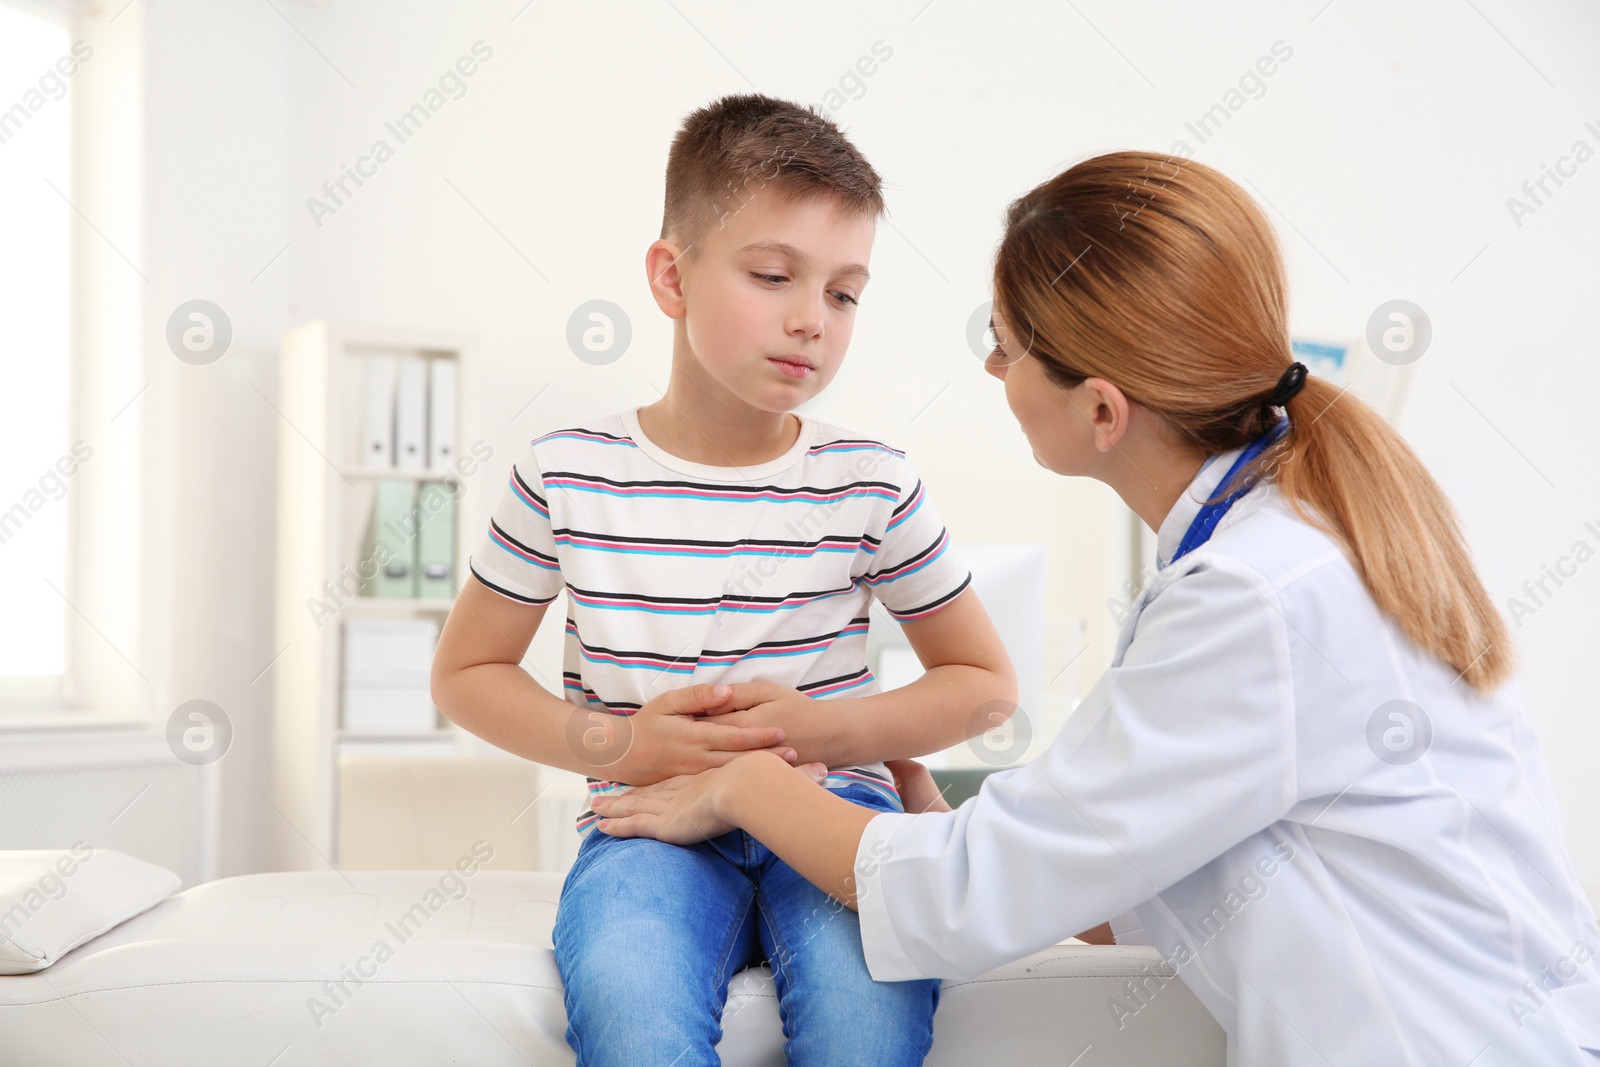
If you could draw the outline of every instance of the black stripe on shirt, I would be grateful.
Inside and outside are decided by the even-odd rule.
[[[628,599],[663,605],[716,605],[724,603],[755,604],[771,603],[778,604],[797,599],[817,599],[827,595],[850,593],[857,587],[854,581],[849,586],[818,591],[797,592],[787,596],[767,597],[728,594],[702,598],[677,598],[626,592],[608,592],[584,589],[567,582],[567,588],[578,595],[608,599]]]
[[[643,650],[620,650],[587,644],[579,637],[578,644],[586,651],[614,656],[641,658],[669,664],[695,662],[706,657],[745,656],[762,649],[791,647],[838,638],[843,632],[843,628],[839,631],[803,638],[766,641],[747,649],[731,650],[703,649],[693,657],[681,654],[671,656]],[[851,620],[851,625],[870,622],[866,616]]]
[[[514,464],[512,470],[512,476],[525,492],[535,500],[542,507],[548,510],[548,499],[533,491],[527,483],[522,477]]]
[[[507,541],[518,548],[553,565],[559,566],[559,560],[554,556],[536,550],[514,538],[491,518],[490,522],[491,528]]]
[[[477,572],[469,558],[469,570],[477,580],[492,590],[504,596],[522,603],[538,606],[547,605],[554,601],[559,594],[546,598],[532,598],[512,591],[490,581]]]
[[[848,674],[804,684],[796,687],[797,691],[802,693],[815,689],[824,687],[845,681],[858,679],[869,674],[868,668],[864,667],[858,671]]]
[[[856,481],[833,487],[798,486],[788,487],[769,484],[757,486],[723,483],[700,483],[678,480],[650,480],[622,481],[584,472],[565,470],[544,471],[545,479],[560,477],[576,478],[599,483],[617,488],[682,488],[694,490],[706,490],[724,493],[741,493],[754,494],[768,491],[791,495],[803,493],[835,494],[852,489],[883,489],[899,493],[900,487],[892,483],[875,481]]]
[[[563,434],[580,433],[606,438],[613,441],[621,441],[633,442],[632,438],[628,436],[620,436],[581,427],[569,427],[557,430],[541,436],[532,443],[536,444],[549,438]]]
[[[895,518],[915,501],[923,484],[920,478],[916,481],[911,492],[907,495],[906,499],[897,505],[891,513],[891,519]],[[897,493],[899,492],[899,487],[895,486]]]
[[[871,445],[883,448],[898,455],[904,455],[902,450],[896,449],[882,441],[871,439],[837,439],[812,446],[807,451],[813,451],[839,444],[858,444]]]
[[[852,766],[843,769],[848,769],[851,773],[865,777],[892,784],[892,779],[885,776],[858,766]]]
[[[972,580],[970,572],[957,588],[949,593],[929,603],[897,612],[892,609],[886,609],[897,618],[917,614],[931,610],[955,598],[969,586]]]
[[[876,572],[869,571],[865,577],[874,580],[888,576],[895,575],[922,560],[935,550],[947,535],[946,527],[941,527],[938,535],[931,544],[914,555],[892,567],[885,568]]]
[[[629,714],[641,708],[641,704],[631,702],[611,701],[605,701],[592,688],[585,684],[581,674],[574,672],[563,672],[563,679],[578,682],[583,693],[604,705],[606,710],[619,709],[629,709]]]
[[[853,535],[827,535],[816,541],[811,542],[773,539],[755,539],[749,538],[726,541],[686,538],[627,537],[560,527],[552,531],[553,535],[585,538],[616,543],[693,546],[698,547],[729,548],[744,546],[777,547],[802,549],[819,547],[830,543],[854,546],[869,538]]]

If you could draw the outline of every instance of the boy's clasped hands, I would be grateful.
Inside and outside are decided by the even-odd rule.
[[[833,719],[824,702],[818,702],[794,689],[764,680],[727,685],[698,684],[665,692],[642,705],[632,716],[614,716],[600,712],[578,713],[585,728],[579,741],[586,753],[606,767],[605,778],[637,786],[650,785],[678,775],[694,774],[727,764],[748,751],[770,751],[791,763],[821,758],[820,743]]]
[[[733,830],[716,811],[716,791],[725,785],[722,770],[748,752],[768,752],[794,765],[803,753],[814,751],[812,739],[821,723],[804,720],[829,718],[818,713],[827,702],[818,702],[794,689],[765,681],[731,684],[699,684],[669,691],[646,702],[631,716],[615,716],[601,712],[578,713],[578,720],[589,724],[580,742],[591,757],[605,760],[608,752],[622,751],[605,764],[608,779],[641,787],[621,796],[592,796],[590,806],[603,817],[596,829],[628,837],[647,822],[652,836],[675,844],[688,844]],[[820,784],[828,770],[823,762],[807,762],[797,769]]]
[[[750,753],[767,752],[777,756],[819,785],[827,777],[828,763],[816,759],[822,738],[841,736],[831,719],[840,709],[773,682],[758,680],[732,684],[700,684],[669,691],[647,702],[631,717],[603,715],[607,719],[622,719],[631,732],[607,739],[607,745],[626,748],[606,772],[612,780],[639,786],[625,794],[593,797],[589,804],[602,818],[595,829],[616,836],[646,836],[674,844],[693,844],[736,828],[719,813],[718,802],[724,789],[738,788],[735,761]],[[907,812],[949,810],[927,768],[912,759],[886,760]]]

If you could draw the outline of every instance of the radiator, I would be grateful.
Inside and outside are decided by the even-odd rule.
[[[184,889],[216,877],[218,764],[196,766],[177,759],[168,746],[165,732],[150,730],[77,730],[0,732],[0,849],[68,848],[80,840],[93,847],[116,849],[179,873]]]

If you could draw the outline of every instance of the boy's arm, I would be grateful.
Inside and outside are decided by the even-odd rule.
[[[584,773],[597,773],[594,768],[583,769],[566,741],[567,725],[574,706],[535,681],[520,664],[550,605],[517,603],[488,589],[472,575],[462,586],[437,642],[430,677],[431,699],[449,720],[504,750],[541,764]]]
[[[900,623],[903,631],[926,671],[921,678],[904,686],[875,695],[813,702],[812,713],[824,713],[829,722],[818,753],[811,755],[791,732],[787,742],[799,752],[797,762],[819,761],[836,766],[914,757],[957,745],[1005,721],[1013,711],[1018,692],[1014,666],[975,589],[970,587],[932,615]]]
[[[432,702],[453,722],[502,749],[535,762],[598,778],[644,784],[721,765],[750,750],[777,746],[784,740],[781,729],[743,728],[692,718],[694,712],[715,706],[722,698],[713,685],[703,684],[667,691],[649,702],[633,716],[615,716],[578,707],[540,685],[520,665],[549,605],[517,603],[491,590],[473,575],[464,583],[444,627],[435,652],[430,679]],[[794,747],[784,743],[779,750],[787,755]]]
[[[726,707],[749,709],[730,713],[722,721],[745,726],[781,726],[785,731],[785,744],[798,752],[796,763],[821,762],[834,767],[919,756],[956,745],[1003,722],[1016,706],[1017,686],[1011,659],[975,591],[970,587],[935,613],[900,625],[927,672],[916,681],[884,693],[862,697],[813,700],[786,688],[762,681],[736,684]]]

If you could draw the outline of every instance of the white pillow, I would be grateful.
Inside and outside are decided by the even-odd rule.
[[[29,973],[47,968],[72,949],[161,902],[182,885],[179,874],[118,851],[90,847],[80,840],[71,849],[0,851],[0,975]]]

